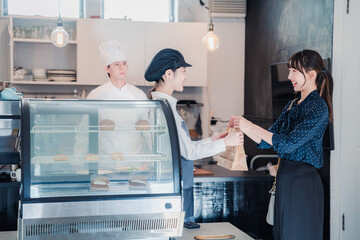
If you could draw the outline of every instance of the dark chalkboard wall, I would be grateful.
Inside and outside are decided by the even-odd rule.
[[[245,60],[245,115],[268,118],[272,119],[271,78],[271,72],[270,67],[272,63],[286,62],[289,57],[296,52],[305,49],[312,49],[318,51],[324,59],[332,57],[333,10],[334,6],[333,0],[247,0],[246,37]]]

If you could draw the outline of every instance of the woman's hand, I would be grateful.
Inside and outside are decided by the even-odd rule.
[[[231,118],[228,123],[228,127],[233,127],[238,129],[245,134],[250,138],[257,143],[260,143],[262,139],[271,145],[272,145],[272,139],[273,133],[270,132],[254,124],[250,121],[243,117],[237,116],[231,116]]]
[[[229,134],[226,132],[222,132],[224,133],[219,133],[212,136],[211,139],[212,142],[223,138],[227,136]]]
[[[239,128],[240,130],[246,134],[248,132],[249,132],[253,124],[249,121],[243,117],[235,117],[234,120],[234,127]]]
[[[278,165],[273,165],[269,162],[267,165],[267,167],[270,173],[270,175],[276,177],[277,172],[278,168]]]
[[[235,146],[242,145],[244,142],[244,136],[242,132],[238,132],[234,133],[227,135],[224,139],[225,146]]]
[[[235,125],[235,119],[239,119],[241,117],[239,116],[231,116],[231,117],[228,123],[228,127],[230,128],[234,127],[232,128],[239,128],[239,127]]]

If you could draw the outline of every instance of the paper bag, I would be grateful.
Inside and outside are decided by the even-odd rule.
[[[226,147],[226,151],[222,153],[221,152],[218,156],[214,156],[214,158],[217,162],[217,166],[218,165],[227,169],[232,170],[240,170],[247,171],[248,169],[244,148],[243,144],[238,146],[230,147]],[[238,129],[230,128],[228,131],[229,134],[241,131]]]

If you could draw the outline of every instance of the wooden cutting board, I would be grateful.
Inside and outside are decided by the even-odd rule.
[[[194,172],[194,176],[205,175],[214,175],[214,172],[207,170],[199,168],[197,168]]]

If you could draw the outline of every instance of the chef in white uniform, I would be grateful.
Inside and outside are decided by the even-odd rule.
[[[112,122],[114,129],[107,131],[100,131],[98,135],[98,155],[100,155],[100,161],[109,156],[113,153],[120,153],[126,155],[133,155],[140,154],[145,149],[139,142],[142,136],[138,133],[121,132],[120,128],[134,127],[137,120],[146,120],[148,110],[138,108],[134,109],[124,108],[104,108],[99,109],[98,116],[98,124],[101,130],[101,122],[104,120]],[[87,98],[89,100],[147,100],[145,93],[140,89],[126,82],[126,77],[128,69],[128,64],[120,42],[116,40],[103,42],[99,47],[100,55],[104,63],[104,68],[106,73],[109,77],[109,81],[103,85],[98,87],[90,92]],[[82,146],[88,146],[87,138],[78,134],[76,142],[81,143]],[[81,155],[88,151],[77,146],[78,154]],[[100,167],[107,168],[107,164],[101,164]],[[127,167],[132,165],[127,163]]]
[[[126,82],[126,77],[128,69],[128,64],[125,56],[122,50],[120,42],[116,40],[103,42],[99,47],[100,54],[104,64],[104,68],[109,77],[109,81],[103,85],[98,87],[91,91],[87,98],[88,99],[96,99],[103,100],[107,99],[118,100],[148,100],[144,92],[138,88]]]
[[[183,190],[183,208],[185,212],[185,222],[195,222],[193,214],[193,160],[209,157],[224,151],[226,146],[235,146],[243,143],[243,133],[238,133],[227,135],[227,133],[221,133],[210,138],[208,138],[198,141],[192,141],[189,135],[188,128],[176,109],[177,99],[172,96],[173,91],[182,92],[186,79],[185,73],[186,71],[186,67],[191,67],[191,65],[185,62],[183,55],[179,51],[167,48],[162,50],[155,55],[145,73],[145,79],[150,82],[155,82],[154,86],[150,91],[152,99],[166,99],[170,104],[174,115],[178,133],[180,146]]]
[[[100,54],[104,62],[104,68],[109,77],[109,81],[103,85],[96,88],[88,95],[87,99],[112,100],[148,100],[144,92],[138,88],[126,82],[126,77],[128,69],[128,64],[120,42],[116,40],[109,41],[103,42],[99,47]],[[100,143],[99,144],[99,153],[101,154],[108,155],[112,153],[120,153],[128,155],[139,154],[142,146],[139,143],[139,134],[135,133],[130,133],[124,134],[120,132],[112,131],[108,132],[103,132],[99,134]],[[115,128],[120,127],[126,127],[130,125],[135,125],[136,121],[146,119],[146,112],[142,109],[127,109],[102,109],[99,115],[99,122],[105,119],[109,119],[115,122]]]

